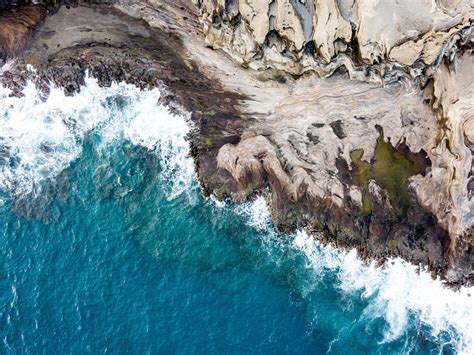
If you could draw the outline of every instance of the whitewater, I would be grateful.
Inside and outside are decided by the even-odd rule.
[[[237,205],[201,197],[186,136],[193,130],[189,115],[171,114],[168,108],[159,103],[159,89],[142,90],[123,82],[101,89],[94,78],[88,77],[79,94],[67,97],[62,89],[51,86],[47,96],[29,82],[21,97],[12,97],[9,89],[0,87],[0,221],[3,229],[0,259],[3,266],[0,299],[1,352],[25,352],[43,349],[62,350],[52,338],[59,337],[65,349],[88,350],[118,350],[119,343],[106,343],[129,322],[138,324],[128,330],[143,338],[142,347],[130,348],[132,352],[150,350],[204,352],[219,352],[230,339],[238,339],[227,350],[249,352],[292,351],[338,353],[350,347],[357,352],[379,353],[383,352],[404,353],[417,352],[470,354],[474,348],[474,289],[464,287],[456,291],[444,287],[439,279],[433,280],[428,272],[399,259],[392,259],[382,266],[360,260],[355,250],[342,251],[319,243],[303,231],[284,236],[275,231],[264,199],[260,197],[249,203]],[[122,268],[137,273],[133,282],[124,275],[121,283],[115,284],[112,270],[94,278],[94,270],[84,271],[78,266],[73,266],[75,275],[88,274],[81,282],[59,272],[73,262],[81,243],[87,243],[82,263],[92,254],[100,268]],[[275,303],[275,310],[285,304],[285,316],[299,325],[283,337],[283,328],[278,328],[275,312],[256,315],[249,294],[241,294],[238,285],[255,289],[257,302]],[[212,323],[227,313],[236,314],[231,324],[181,331],[182,320],[190,317]],[[100,341],[85,329],[99,327],[87,309],[102,305],[105,310],[98,311],[110,324]],[[228,284],[237,285],[231,290],[225,304],[205,302]],[[191,301],[202,282],[220,285],[199,301]],[[149,269],[164,268],[149,285],[139,266],[143,262]],[[67,262],[51,245],[72,242]],[[167,291],[175,302],[160,306],[160,298]],[[125,312],[134,301],[140,304],[142,313]],[[260,337],[247,335],[259,327],[268,328]],[[184,314],[180,298],[197,312]],[[128,244],[134,239],[145,253],[141,254]],[[159,280],[172,279],[181,275],[178,283],[161,284]],[[43,299],[45,292],[52,292],[57,303]],[[114,302],[124,302],[123,309],[110,304],[106,295]],[[281,337],[289,347],[283,350],[277,338]],[[100,236],[100,241],[88,244],[93,235]],[[84,206],[80,213],[70,210],[75,206]],[[121,246],[135,250],[126,255]],[[39,275],[23,277],[22,271]],[[246,315],[247,321],[238,317],[239,311]],[[137,284],[141,284],[141,290],[130,291]],[[268,291],[263,301],[257,295]],[[115,234],[126,236],[115,242]],[[17,251],[15,243],[26,245]],[[65,299],[68,293],[74,295],[70,301]],[[233,335],[222,335],[223,328]],[[42,255],[41,248],[51,248]],[[65,329],[55,330],[60,323]]]

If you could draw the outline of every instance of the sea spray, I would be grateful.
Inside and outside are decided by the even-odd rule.
[[[160,92],[156,89],[143,91],[134,86],[123,83],[114,83],[109,87],[102,89],[94,78],[86,77],[85,84],[76,95],[66,96],[63,89],[51,86],[47,97],[30,81],[23,91],[23,97],[10,97],[11,91],[6,88],[0,88],[0,110],[4,113],[0,123],[0,146],[1,156],[0,189],[8,192],[13,195],[26,195],[40,190],[43,182],[58,175],[80,156],[84,140],[91,132],[100,135],[102,148],[117,139],[128,139],[133,143],[158,152],[163,160],[165,169],[162,174],[164,181],[173,181],[170,191],[170,199],[193,188],[194,167],[191,159],[187,156],[189,148],[185,138],[190,129],[185,117],[171,114],[166,107],[159,104]]]
[[[463,287],[456,291],[446,288],[439,279],[433,280],[429,272],[419,268],[399,258],[391,258],[381,267],[372,262],[368,265],[359,258],[355,249],[347,251],[336,249],[330,245],[322,245],[304,231],[297,231],[291,238],[291,247],[301,251],[307,259],[306,267],[311,270],[322,280],[323,274],[336,273],[338,282],[336,286],[341,293],[355,297],[359,297],[366,302],[366,307],[360,315],[362,320],[369,322],[381,317],[387,322],[383,342],[390,342],[400,338],[410,325],[410,317],[414,317],[415,322],[429,327],[433,339],[441,344],[446,336],[449,342],[459,353],[468,354],[474,348],[474,288]],[[261,196],[254,201],[234,208],[237,214],[242,214],[247,220],[247,225],[261,232],[266,239],[274,242],[276,233],[271,223],[268,207]],[[312,290],[298,290],[303,296]]]
[[[76,96],[65,96],[61,89],[52,88],[49,96],[45,97],[30,83],[25,89],[21,98],[10,97],[7,89],[0,90],[0,105],[4,113],[0,121],[1,167],[0,188],[14,197],[19,194],[39,193],[43,182],[56,177],[83,153],[84,141],[93,134],[98,138],[95,148],[105,155],[112,154],[111,148],[124,142],[143,147],[151,154],[156,154],[162,166],[159,178],[168,200],[184,198],[187,204],[193,203],[197,185],[192,160],[189,156],[189,147],[185,137],[190,129],[188,117],[171,115],[166,108],[158,104],[160,94],[157,89],[142,91],[128,84],[114,84],[108,88],[100,88],[94,79],[86,78],[86,84]],[[335,311],[340,307],[340,300],[349,300],[348,304],[361,303],[363,308],[343,309],[351,319],[344,327],[335,326],[336,330],[328,330],[334,339],[327,345],[332,352],[348,333],[368,329],[382,319],[383,335],[378,341],[381,346],[398,342],[411,329],[424,334],[425,326],[433,342],[439,344],[438,351],[443,351],[443,342],[450,343],[450,347],[460,353],[468,353],[473,346],[473,327],[474,309],[472,289],[463,288],[458,291],[447,290],[439,280],[432,280],[429,274],[399,259],[389,260],[382,268],[373,264],[366,265],[358,257],[355,251],[339,251],[328,245],[323,246],[301,230],[290,236],[279,235],[273,227],[265,200],[259,196],[254,202],[234,206],[226,203],[210,201],[212,213],[223,218],[228,214],[237,215],[250,228],[261,242],[258,251],[266,254],[265,261],[271,268],[279,268],[290,263],[294,266],[288,282],[303,301],[307,310],[308,322],[318,325],[325,316],[332,322],[330,315],[317,298],[319,289],[327,288],[336,292],[327,301]],[[414,344],[405,344],[404,352],[414,348]],[[354,324],[360,324],[360,328],[351,328]]]

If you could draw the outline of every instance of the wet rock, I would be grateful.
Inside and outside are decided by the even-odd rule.
[[[340,139],[342,139],[346,137],[345,133],[344,132],[342,124],[342,120],[337,120],[333,122],[332,122],[329,124],[331,127],[335,135]]]
[[[249,0],[236,2],[195,0],[196,8],[188,0],[139,2],[135,1],[109,6],[61,7],[57,14],[47,18],[28,49],[2,72],[0,81],[19,95],[28,77],[47,92],[50,80],[72,94],[81,88],[87,70],[102,86],[123,80],[143,88],[159,86],[164,93],[161,100],[177,111],[188,110],[195,127],[189,137],[199,179],[205,194],[241,202],[260,194],[266,195],[276,227],[288,233],[298,227],[317,232],[324,242],[331,242],[340,247],[356,247],[363,257],[383,260],[390,256],[400,256],[416,264],[425,265],[454,285],[473,283],[472,195],[467,193],[472,173],[471,127],[472,83],[471,25],[467,21],[470,11],[462,1],[440,8],[440,3],[426,0],[414,7],[433,15],[416,21],[407,13],[408,1],[367,8],[369,2],[309,1],[260,2]],[[387,23],[389,36],[383,40],[381,23]],[[36,71],[27,71],[27,65],[33,66]],[[231,61],[221,50],[231,55]]]

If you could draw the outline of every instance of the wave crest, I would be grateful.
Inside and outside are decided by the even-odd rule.
[[[92,133],[96,133],[100,138],[102,146],[106,146],[112,142],[121,139],[129,140],[132,144],[143,146],[159,154],[164,169],[161,174],[164,181],[172,181],[169,198],[173,198],[190,189],[194,183],[194,167],[192,161],[188,156],[189,148],[186,136],[190,129],[186,117],[171,114],[167,108],[159,104],[160,93],[158,89],[142,90],[132,85],[115,83],[107,88],[100,87],[95,79],[86,76],[85,84],[77,95],[65,96],[63,89],[51,86],[49,95],[45,97],[30,81],[24,89],[22,97],[10,97],[11,91],[5,87],[0,87],[0,111],[4,113],[0,120],[0,189],[12,196],[22,196],[39,193],[44,182],[57,176],[81,155],[85,139]]]
[[[363,311],[359,315],[359,321],[369,323],[383,318],[385,325],[384,336],[380,343],[389,343],[400,339],[413,327],[420,329],[425,326],[429,331],[432,338],[442,349],[444,345],[450,345],[459,353],[468,355],[474,346],[474,296],[474,289],[464,287],[457,291],[444,287],[440,279],[433,280],[430,273],[415,266],[399,258],[390,259],[382,267],[373,262],[367,265],[359,258],[355,249],[347,251],[338,250],[330,245],[323,245],[303,231],[297,231],[291,238],[291,243],[280,244],[281,248],[290,248],[304,255],[305,259],[305,266],[312,274],[312,282],[302,282],[298,291],[304,298],[308,298],[320,282],[325,282],[324,276],[336,274],[335,286],[341,295],[360,299],[364,305]],[[236,212],[245,217],[247,225],[258,231],[264,238],[274,244],[276,233],[271,223],[269,211],[264,199],[260,197],[253,202],[235,208]]]

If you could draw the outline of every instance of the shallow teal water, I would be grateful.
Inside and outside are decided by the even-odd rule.
[[[186,154],[182,119],[149,107],[159,93],[146,93],[124,86],[106,90],[90,84],[93,95],[84,90],[83,101],[69,104],[66,98],[45,104],[52,110],[36,110],[38,101],[14,101],[22,110],[9,112],[10,117],[25,111],[25,119],[30,120],[33,112],[40,118],[33,127],[46,126],[40,138],[22,140],[26,133],[16,134],[12,122],[2,125],[0,162],[3,182],[0,198],[0,277],[0,353],[99,353],[103,352],[158,353],[449,353],[465,350],[468,340],[463,317],[471,317],[470,304],[466,303],[467,314],[455,315],[415,306],[418,294],[404,295],[413,275],[408,266],[396,263],[392,272],[363,266],[353,253],[343,253],[312,243],[310,238],[301,233],[294,236],[277,235],[273,230],[262,200],[242,206],[223,205],[202,198],[192,172],[192,164]],[[80,119],[89,115],[102,115],[101,120],[86,128]],[[456,302],[471,302],[464,294],[451,298]],[[395,274],[401,284],[387,289]],[[444,307],[434,301],[426,300],[428,307]],[[436,284],[432,288],[446,298],[446,293]],[[414,285],[432,285],[422,277]],[[58,135],[47,133],[65,124]],[[146,94],[152,99],[136,103]],[[80,104],[89,105],[89,109],[81,111]],[[409,275],[400,279],[400,272]]]

